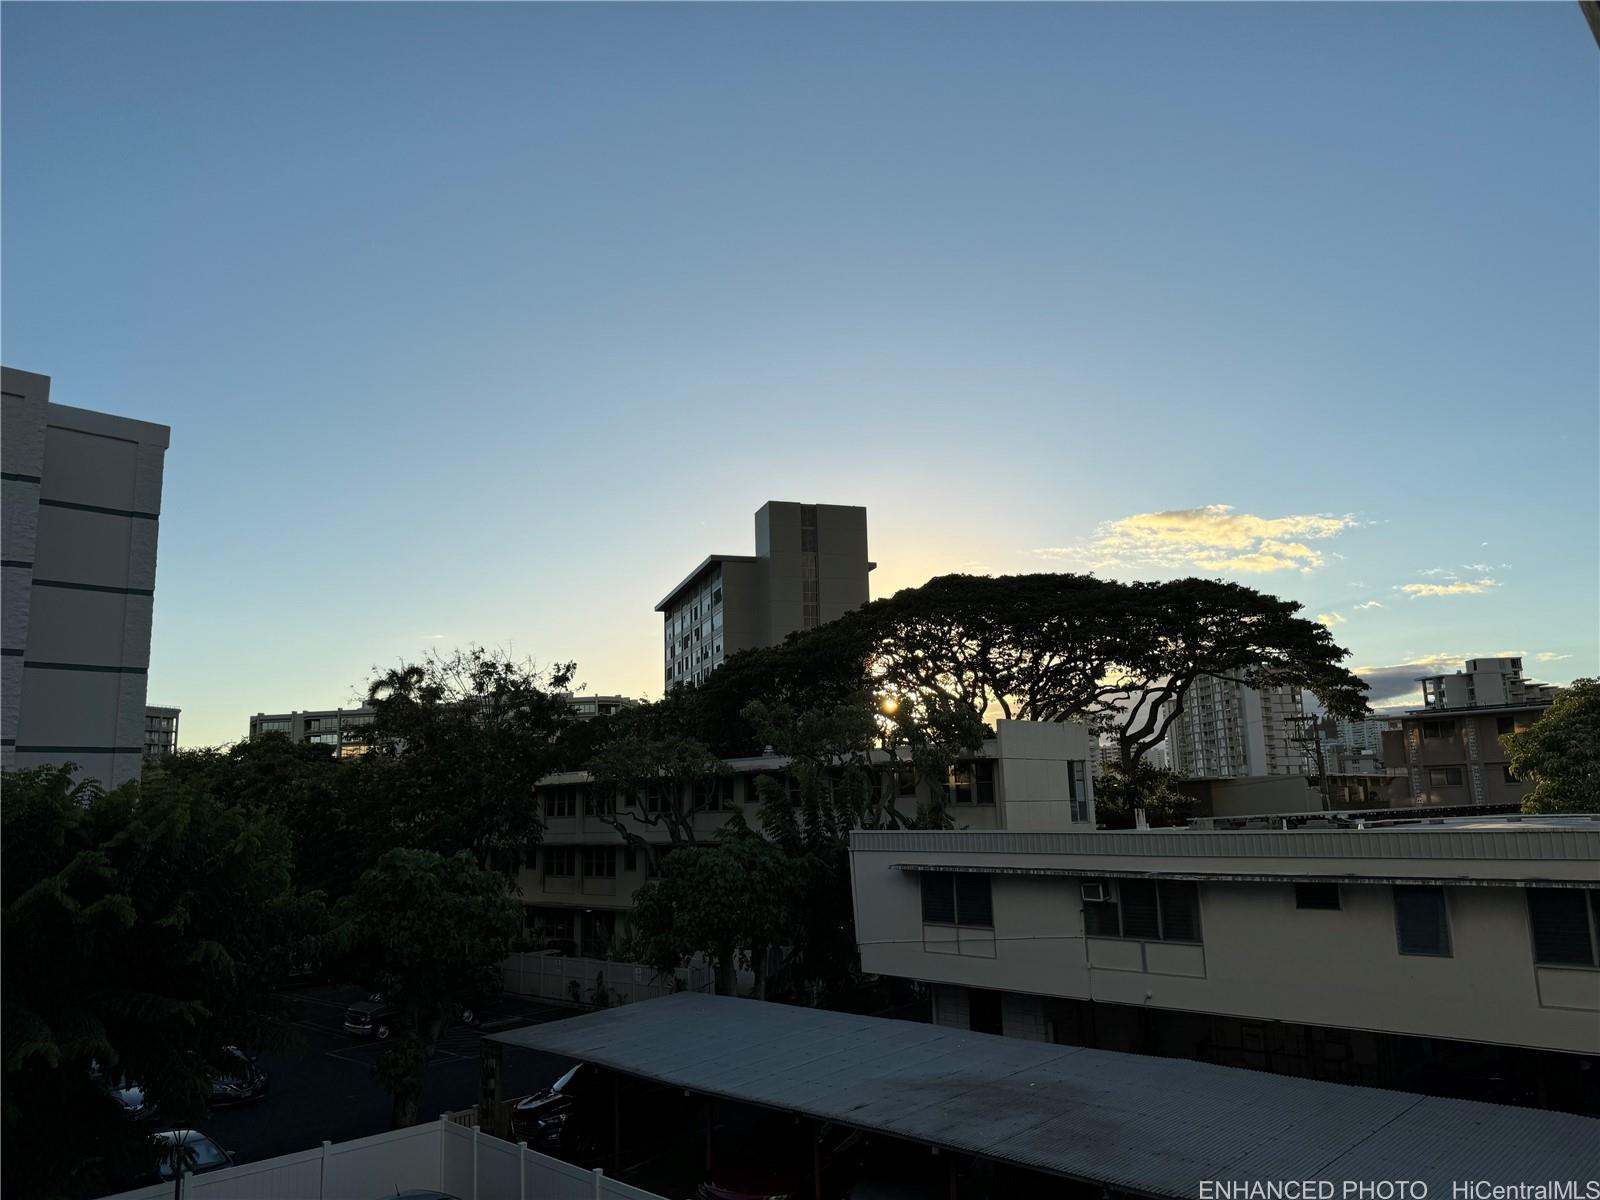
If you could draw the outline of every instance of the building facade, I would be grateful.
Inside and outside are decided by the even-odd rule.
[[[370,705],[330,710],[312,710],[270,714],[256,714],[250,718],[248,740],[255,740],[269,733],[280,733],[297,743],[323,745],[337,749],[343,757],[365,753],[363,731],[375,719],[375,711]],[[596,696],[575,694],[566,697],[572,716],[578,720],[588,720],[598,716],[609,716],[623,709],[636,706],[640,701],[620,696]]]
[[[672,839],[661,813],[668,807],[684,815],[695,842],[709,842],[736,810],[758,828],[758,778],[785,779],[789,759],[776,755],[725,760],[726,774],[714,782],[640,795],[621,805],[597,796],[588,772],[567,772],[548,777],[535,789],[546,828],[537,858],[518,878],[529,941],[536,947],[562,947],[575,954],[601,950],[624,925],[637,890],[650,875],[650,855],[631,844],[618,825],[651,847],[667,847]],[[957,764],[944,784],[950,812],[958,827],[1094,830],[1092,779],[1093,734],[1080,725],[1001,720],[978,754]],[[926,783],[915,779],[908,764],[891,772],[886,755],[877,760],[899,789],[906,812],[930,797]]]
[[[664,688],[700,682],[730,655],[739,651],[777,644],[792,632],[812,628],[865,604],[869,598],[868,575],[875,565],[868,560],[866,512],[862,507],[770,501],[755,513],[755,555],[709,555],[655,607],[663,614]]]
[[[1550,701],[1455,709],[1434,708],[1408,714],[1397,721],[1398,728],[1384,733],[1386,768],[1408,780],[1413,804],[1447,806],[1516,805],[1535,787],[1532,781],[1517,780],[1510,771],[1509,754],[1499,741],[1503,736],[1526,729],[1547,710]]]
[[[1001,831],[860,832],[851,837],[855,913],[863,970],[925,983],[936,1022],[1023,1037],[1175,1056],[1353,1082],[1433,1090],[1457,1072],[1465,1089],[1496,1078],[1520,1100],[1580,1108],[1600,1101],[1600,817],[1373,823],[1298,829],[1100,831],[1092,834]]]
[[[0,663],[0,760],[6,770],[69,762],[107,788],[139,778],[145,750],[145,715],[164,456],[171,436],[167,426],[51,403],[49,377],[5,368],[3,372],[3,522],[4,624]]]
[[[1424,710],[1519,706],[1542,707],[1551,703],[1558,689],[1526,680],[1523,675],[1523,663],[1521,657],[1497,657],[1466,660],[1465,669],[1451,674],[1420,677]]]
[[[1309,774],[1300,720],[1304,715],[1300,689],[1287,687],[1253,688],[1234,678],[1203,676],[1195,680],[1184,696],[1183,709],[1168,728],[1167,742],[1172,770],[1190,778],[1227,778],[1245,776]]]
[[[147,762],[153,762],[177,751],[180,709],[173,707],[147,705],[145,709],[145,732],[144,757]]]

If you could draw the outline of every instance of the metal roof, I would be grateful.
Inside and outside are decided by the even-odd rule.
[[[1425,1180],[1433,1197],[1448,1198],[1454,1180],[1487,1180],[1495,1183],[1600,1178],[1600,1121],[1585,1117],[1306,1080],[1188,1061],[1053,1045],[930,1025],[692,993],[680,994],[488,1036],[497,1042],[562,1054],[702,1094],[783,1110],[1126,1191],[1154,1196],[1198,1197],[1202,1180]]]

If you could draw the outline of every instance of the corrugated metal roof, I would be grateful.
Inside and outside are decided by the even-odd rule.
[[[1046,1044],[923,1024],[687,993],[488,1036],[501,1043],[558,1053],[700,1093],[785,1110],[1127,1191],[1157,1196],[1197,1197],[1202,1180],[1425,1180],[1431,1197],[1449,1200],[1456,1179],[1502,1183],[1600,1179],[1600,1121],[1584,1117],[1305,1080],[1180,1060]]]

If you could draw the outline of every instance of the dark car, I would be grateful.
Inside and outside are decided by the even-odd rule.
[[[153,1137],[162,1151],[157,1170],[160,1180],[173,1180],[181,1169],[191,1174],[200,1174],[233,1166],[233,1155],[201,1131],[190,1129],[176,1129],[157,1132]]]
[[[348,1006],[343,1024],[345,1031],[364,1037],[373,1037],[380,1041],[389,1038],[399,1013],[398,1006],[388,1001],[379,993],[373,993],[368,999]],[[462,1006],[457,1011],[457,1019],[462,1025],[472,1026],[477,1024],[478,1014],[472,1006]]]
[[[268,1092],[269,1082],[267,1074],[259,1067],[254,1058],[235,1047],[228,1047],[225,1051],[227,1061],[224,1069],[208,1071],[211,1108],[221,1108],[250,1103],[264,1098]]]

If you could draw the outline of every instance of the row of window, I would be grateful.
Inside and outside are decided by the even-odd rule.
[[[1464,769],[1460,767],[1435,767],[1428,770],[1429,783],[1430,787],[1459,786],[1464,783]],[[1501,763],[1500,767],[1503,781],[1510,784],[1519,782],[1512,771],[1509,763]]]
[[[1191,881],[1122,879],[1081,884],[1085,936],[1202,944],[1198,885]],[[1600,967],[1600,889],[1531,888],[1526,891],[1536,961],[1539,965]],[[1398,950],[1405,955],[1448,957],[1453,954],[1445,890],[1438,885],[1395,885],[1392,889]],[[920,875],[922,922],[985,929],[994,928],[990,874],[925,872]],[[1296,908],[1303,910],[1341,910],[1339,885],[1325,882],[1295,883]]]
[[[583,878],[611,879],[617,875],[618,847],[560,847],[548,846],[542,848],[542,868],[546,877],[575,877],[581,864]],[[637,870],[638,857],[636,849],[630,846],[622,848],[622,870],[630,872]]]
[[[1441,740],[1455,737],[1457,733],[1457,723],[1453,718],[1421,721],[1421,735],[1424,740]],[[1496,734],[1502,736],[1526,730],[1529,726],[1530,718],[1526,716],[1498,716],[1496,720]]]

